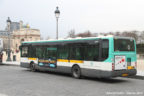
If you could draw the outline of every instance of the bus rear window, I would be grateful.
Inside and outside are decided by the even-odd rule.
[[[130,39],[114,39],[114,51],[135,51],[134,40]]]

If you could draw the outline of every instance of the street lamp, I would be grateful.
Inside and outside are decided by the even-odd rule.
[[[55,12],[56,21],[57,25],[56,23],[56,39],[58,39],[58,19],[60,15],[60,12],[57,6]]]
[[[8,16],[7,25],[7,29],[8,33],[7,31],[8,35],[7,33],[8,37],[8,47],[7,52],[8,54],[7,61],[11,61],[10,54],[11,56],[11,52],[10,45],[11,44],[10,37],[11,33],[10,35],[10,27],[11,21],[9,17]]]

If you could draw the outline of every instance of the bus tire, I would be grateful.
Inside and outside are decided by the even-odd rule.
[[[72,68],[72,76],[77,79],[80,79],[81,77],[81,70],[79,66],[78,65],[74,65]]]
[[[36,72],[37,71],[35,67],[35,64],[33,63],[30,64],[30,69],[32,72]]]

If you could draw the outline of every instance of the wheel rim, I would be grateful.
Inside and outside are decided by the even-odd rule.
[[[73,76],[75,77],[79,77],[80,76],[80,72],[79,68],[74,68],[73,71]]]
[[[31,71],[35,71],[35,67],[34,64],[31,64]]]

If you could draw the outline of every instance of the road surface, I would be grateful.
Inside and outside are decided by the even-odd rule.
[[[118,77],[119,78],[109,79],[101,79],[91,78],[75,79],[70,76],[70,75],[54,73],[46,72],[32,72],[24,68],[20,68],[19,66],[12,66],[0,65],[0,96],[127,96],[144,96],[144,80],[135,79]]]

